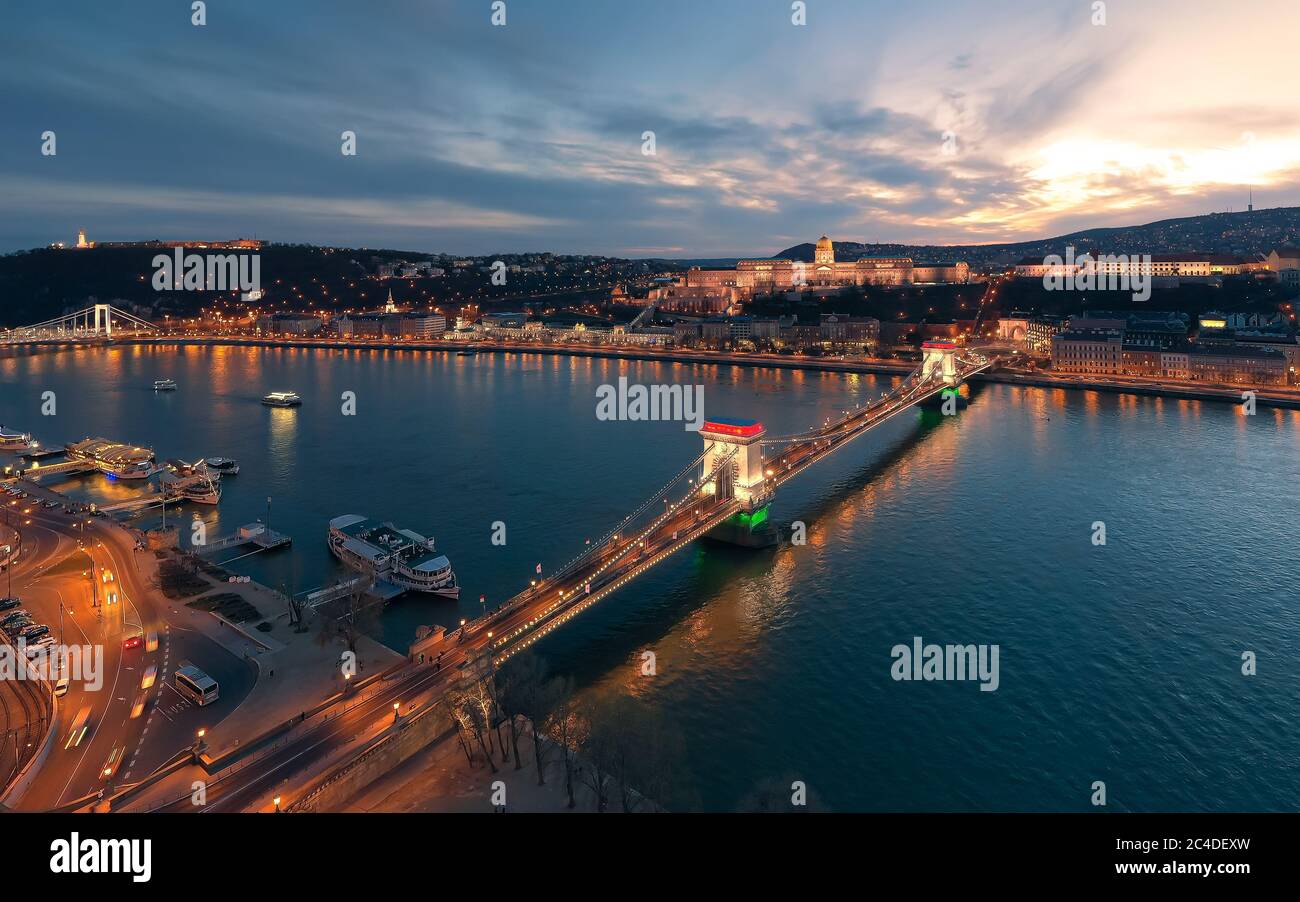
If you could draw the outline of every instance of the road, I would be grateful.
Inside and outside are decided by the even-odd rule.
[[[169,602],[155,587],[143,585],[134,556],[149,553],[135,549],[135,535],[110,521],[43,507],[40,499],[66,500],[49,490],[19,482],[29,498],[0,497],[23,536],[23,555],[11,574],[13,591],[36,621],[48,624],[61,645],[87,645],[102,664],[94,680],[71,681],[67,694],[59,700],[55,723],[55,746],[16,806],[24,810],[47,810],[142,777],[194,741],[197,730],[212,726],[234,709],[255,683],[255,669],[188,625],[189,610]],[[201,710],[179,695],[169,680],[176,667],[191,661],[219,680],[222,698]],[[68,743],[72,723],[83,708],[89,709],[88,730],[79,742]],[[126,637],[157,633],[157,648],[123,648]],[[155,671],[151,687],[143,687],[148,669]],[[111,760],[116,762],[111,775],[103,772]]]

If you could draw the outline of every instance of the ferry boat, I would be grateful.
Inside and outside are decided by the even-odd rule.
[[[37,446],[29,433],[8,432],[0,424],[0,449],[7,451],[18,452],[27,451]]]
[[[294,392],[272,392],[262,398],[261,403],[268,406],[279,407],[291,407],[300,405],[302,401],[299,395]]]
[[[221,497],[219,478],[205,472],[185,474],[178,472],[164,472],[159,481],[162,490],[167,497],[180,497],[192,502],[216,505]]]
[[[172,391],[177,390],[178,387],[176,382],[170,379],[165,379],[161,380],[154,380],[153,387],[155,391]]]
[[[158,471],[152,450],[115,442],[102,438],[86,438],[79,442],[66,444],[65,449],[68,460],[92,461],[99,470],[112,478],[121,479],[146,479]]]
[[[211,457],[206,459],[201,462],[203,467],[222,476],[232,476],[238,474],[240,469],[237,460],[221,457]]]
[[[410,530],[397,528],[391,523],[374,523],[361,515],[349,514],[334,518],[329,522],[328,544],[331,552],[349,567],[408,590],[458,599],[460,589],[448,558],[436,552],[434,541]]]

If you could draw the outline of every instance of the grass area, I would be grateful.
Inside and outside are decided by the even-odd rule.
[[[210,584],[200,576],[190,572],[186,566],[174,560],[166,560],[161,562],[159,569],[160,589],[167,598],[174,599],[197,595],[211,588]]]
[[[261,615],[257,608],[237,594],[231,593],[220,593],[189,601],[186,606],[199,610],[213,611],[228,620],[239,623],[251,620],[260,619]]]
[[[43,576],[78,576],[84,573],[88,579],[92,563],[91,558],[82,549],[72,552],[56,564],[43,572]]]

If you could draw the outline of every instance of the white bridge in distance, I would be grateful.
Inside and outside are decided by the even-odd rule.
[[[111,339],[117,334],[132,337],[145,333],[159,333],[159,327],[148,321],[108,304],[96,304],[90,307],[33,325],[0,330],[0,344],[32,344],[55,341],[87,341]]]

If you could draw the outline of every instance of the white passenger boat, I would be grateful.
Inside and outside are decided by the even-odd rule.
[[[459,596],[460,589],[448,558],[436,551],[434,541],[410,530],[397,528],[391,523],[375,523],[362,516],[349,514],[333,518],[329,524],[328,544],[331,552],[349,567],[405,589],[454,599]]]
[[[303,402],[299,395],[294,392],[272,392],[262,398],[261,403],[268,406],[277,407],[291,407],[300,405]]]
[[[15,452],[27,451],[36,446],[32,439],[31,434],[26,433],[10,432],[0,425],[0,450]]]

